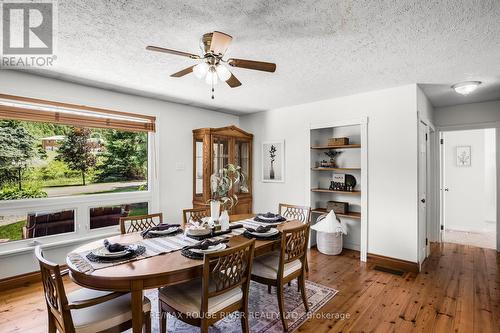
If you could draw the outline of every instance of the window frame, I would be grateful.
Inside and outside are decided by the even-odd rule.
[[[94,229],[90,229],[90,207],[116,205],[143,202],[148,202],[148,212],[159,212],[159,181],[157,173],[159,169],[159,148],[157,144],[159,136],[158,132],[148,132],[148,189],[144,191],[82,195],[42,198],[8,200],[0,201],[0,211],[2,215],[25,214],[38,211],[44,211],[75,210],[75,231],[73,232],[5,242],[0,244],[0,257],[31,251],[38,245],[48,248],[80,243],[119,234],[120,230],[119,225]],[[159,124],[158,116],[155,125]]]

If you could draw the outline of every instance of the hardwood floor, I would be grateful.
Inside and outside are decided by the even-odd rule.
[[[342,318],[332,319],[317,317],[309,319],[298,331],[303,332],[452,332],[500,332],[500,255],[493,250],[455,244],[432,244],[432,254],[424,264],[423,271],[419,274],[408,273],[402,277],[374,270],[371,264],[359,264],[357,252],[345,250],[342,256],[331,257],[312,250],[309,259],[310,270],[308,279],[337,289],[341,291],[317,313],[338,314]],[[46,310],[42,292],[42,287],[39,283],[15,289],[0,294],[0,332],[46,332]],[[66,278],[66,287],[69,292],[78,287]]]

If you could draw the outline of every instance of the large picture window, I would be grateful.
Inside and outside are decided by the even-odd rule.
[[[39,100],[28,100],[28,106],[19,103],[19,98],[5,104],[0,94],[0,243],[72,232],[78,229],[96,229],[117,225],[120,215],[147,212],[148,202],[130,205],[128,200],[117,204],[115,199],[110,206],[97,207],[90,208],[90,215],[84,227],[74,210],[61,210],[54,212],[31,213],[36,209],[11,210],[2,208],[9,208],[9,202],[49,202],[51,198],[78,196],[82,198],[106,194],[108,199],[115,194],[148,192],[150,132],[154,131],[154,118],[136,118],[112,111],[108,114],[101,109],[73,110],[67,105],[62,108],[54,102],[48,102],[40,108]],[[85,203],[87,199],[79,199],[75,201]],[[88,210],[90,206],[82,206],[82,210]],[[47,204],[47,212],[51,207]],[[37,203],[36,210],[41,206]]]

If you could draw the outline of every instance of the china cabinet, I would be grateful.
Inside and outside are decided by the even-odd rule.
[[[228,164],[233,164],[239,166],[246,177],[245,182],[246,187],[240,184],[235,186],[232,191],[238,198],[238,204],[229,212],[232,214],[244,214],[252,212],[252,147],[253,135],[242,130],[235,126],[230,126],[219,128],[203,128],[193,130],[193,208],[206,206],[211,197],[210,184],[210,176],[217,170],[224,167]]]

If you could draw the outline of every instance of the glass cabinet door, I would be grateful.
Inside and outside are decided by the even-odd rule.
[[[239,183],[236,189],[236,193],[248,193],[249,179],[248,180],[249,175],[250,165],[250,142],[243,140],[236,140],[235,143],[235,154],[234,152],[235,161],[234,163],[238,166],[240,166],[245,178],[244,182]]]
[[[224,137],[219,137],[213,136],[213,171],[214,173],[223,168],[229,164],[229,139]]]
[[[196,139],[195,142],[195,195],[203,195],[203,143],[203,139]]]

